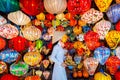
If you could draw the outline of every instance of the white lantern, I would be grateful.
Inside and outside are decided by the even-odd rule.
[[[65,0],[44,0],[44,6],[47,12],[53,14],[58,14],[64,12],[67,6],[67,1]]]

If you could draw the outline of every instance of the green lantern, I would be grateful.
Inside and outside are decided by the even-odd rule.
[[[43,43],[43,41],[41,40],[37,40],[36,43],[36,48],[39,49],[42,47]]]
[[[10,73],[16,76],[21,76],[27,73],[29,68],[29,67],[26,63],[22,62],[20,62],[16,63],[18,64],[14,63],[10,66]]]

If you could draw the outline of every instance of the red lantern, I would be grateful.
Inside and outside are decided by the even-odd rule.
[[[20,5],[22,9],[22,11],[23,11],[28,14],[33,16],[39,14],[41,12],[43,12],[44,8],[44,6],[42,0],[20,0]]]
[[[18,37],[13,38],[10,40],[9,41],[9,48],[11,48],[18,51],[19,52],[20,52],[28,48],[29,43],[28,42],[26,39],[20,36],[16,36]]]
[[[69,12],[73,14],[82,14],[91,8],[91,0],[68,0],[68,2],[67,7]]]
[[[67,42],[65,44],[65,48],[69,50],[73,48],[73,43]]]
[[[6,44],[6,41],[2,38],[0,38],[0,50],[4,48],[5,48]]]
[[[53,45],[51,41],[50,43],[47,44],[47,48],[50,49],[52,49]]]
[[[82,56],[84,51],[84,49],[83,48],[79,48],[78,50],[77,48],[77,52],[78,56]]]
[[[55,17],[53,14],[46,14],[46,16],[47,20],[51,20],[50,21],[56,18]]]
[[[115,25],[115,29],[118,31],[120,31],[120,21]]]
[[[0,80],[18,80],[20,79],[16,76],[10,74],[6,74],[2,76]]]
[[[115,74],[115,78],[116,80],[120,80],[120,71],[117,71]]]
[[[114,75],[118,69],[118,68],[120,65],[120,59],[116,56],[111,56],[107,59],[106,64],[106,66],[110,73],[110,74]]]

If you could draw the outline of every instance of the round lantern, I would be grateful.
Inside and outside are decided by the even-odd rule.
[[[8,15],[8,19],[14,23],[18,25],[25,25],[29,23],[31,21],[29,17],[21,11],[19,9],[18,11],[9,13]]]
[[[1,61],[0,62],[0,74],[1,74],[7,70],[7,64],[5,62]]]
[[[16,50],[19,52],[20,52],[27,49],[28,47],[28,41],[24,38],[20,36],[18,36],[9,40],[9,48]]]
[[[10,24],[4,24],[6,25],[1,25],[0,28],[0,36],[1,36],[7,39],[10,39],[15,37],[18,36],[19,31],[18,30],[16,27]]]
[[[1,80],[19,80],[19,78],[18,77],[11,74],[7,74],[3,75],[0,79]]]
[[[65,13],[61,13],[56,15],[56,19],[61,20],[63,20],[65,15],[63,14]]]
[[[26,63],[22,62],[21,62],[16,63],[18,64],[14,63],[11,65],[10,66],[10,73],[16,76],[21,76],[27,73],[29,68],[29,67]]]
[[[106,12],[107,11],[109,7],[112,2],[112,0],[106,0],[108,1],[104,0],[94,0],[97,6],[101,12]]]
[[[18,0],[0,0],[0,11],[4,12],[5,13],[13,12],[14,11],[19,10],[19,4]]]
[[[18,57],[19,53],[16,51],[12,49],[7,49],[1,52],[0,53],[0,60],[1,60],[8,63],[14,62]]]
[[[44,0],[44,6],[47,12],[53,14],[58,14],[64,12],[67,6],[67,1],[65,0]]]
[[[120,4],[115,4],[111,6],[110,7],[107,12],[107,14],[106,12],[107,16],[112,23],[114,23],[118,22],[119,19],[120,21],[120,14],[119,16],[120,10],[119,11],[120,7]]]
[[[40,53],[36,51],[37,52],[33,51],[35,52],[29,52],[25,54],[23,60],[24,58],[25,63],[29,64],[30,66],[34,66],[38,64],[39,64],[40,60],[41,62],[42,57]]]
[[[82,27],[80,26],[75,26],[73,29],[73,31],[75,35],[80,35],[78,34],[82,33]]]
[[[42,0],[20,0],[19,3],[20,1],[20,6],[22,10],[23,11],[29,15],[33,15],[32,16],[39,14],[41,12],[43,12],[44,8]]]
[[[115,78],[116,80],[120,80],[120,71],[117,71],[115,74]]]
[[[34,26],[24,26],[24,28],[21,28],[22,33],[23,33],[24,38],[28,39],[26,40],[34,41],[40,38],[41,36],[41,31],[37,28]]]
[[[36,15],[36,18],[39,20],[45,20],[45,14],[41,12],[40,14]]]
[[[0,25],[3,25],[7,23],[7,20],[3,17],[0,15]]]
[[[51,20],[50,21],[55,19],[55,18],[54,14],[47,14],[45,15],[47,20]]]
[[[2,38],[0,36],[0,50],[5,48],[6,45],[6,41]]]
[[[112,80],[111,76],[108,74],[104,72],[105,73],[97,72],[94,77],[95,80]]]
[[[67,7],[69,12],[73,14],[82,14],[91,8],[91,4],[92,0],[68,0]]]

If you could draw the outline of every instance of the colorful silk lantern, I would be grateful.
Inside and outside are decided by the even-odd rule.
[[[26,40],[34,41],[40,38],[41,36],[41,31],[37,28],[34,26],[24,26],[24,28],[21,28],[22,33],[23,33],[24,38],[28,39]]]
[[[76,64],[80,64],[80,63],[82,59],[82,57],[77,55],[75,55],[74,58],[74,60]]]
[[[112,2],[112,0],[94,0],[97,6],[101,12],[106,12],[107,11],[109,7]]]
[[[73,31],[75,35],[80,35],[78,34],[82,33],[82,27],[80,26],[75,26],[73,29]]]
[[[19,78],[18,77],[11,74],[7,74],[3,75],[0,79],[1,80],[19,80]]]
[[[91,2],[93,1],[89,0],[68,0],[67,7],[68,11],[73,14],[82,14],[91,8]]]
[[[87,70],[89,74],[90,75],[94,75],[95,72],[99,62],[98,61],[98,60],[92,57],[88,58],[86,58],[83,63],[84,63],[84,65]]]
[[[79,41],[84,41],[84,34],[80,34],[76,36],[76,39]]]
[[[94,58],[96,58],[98,60],[101,65],[104,65],[106,61],[110,55],[110,49],[106,47],[102,46],[97,48],[94,50]]]
[[[118,69],[118,68],[120,64],[120,59],[118,57],[114,56],[110,56],[107,60],[106,62],[106,66],[109,71],[111,75],[114,75]]]
[[[13,49],[19,52],[23,52],[22,51],[27,49],[28,47],[28,39],[27,41],[24,37],[18,36],[16,37],[15,37],[9,40],[9,48]]]
[[[111,6],[110,7],[107,12],[107,14],[106,12],[107,16],[112,23],[114,23],[118,22],[119,19],[120,21],[120,14],[119,16],[120,10],[119,11],[120,7],[120,4],[115,4]]]
[[[6,25],[1,25],[0,28],[0,36],[1,36],[7,39],[10,39],[15,37],[18,36],[19,31],[18,30],[16,27],[10,24],[4,24]]]
[[[36,15],[36,18],[39,20],[45,20],[45,14],[41,12],[40,14]]]
[[[44,9],[44,6],[42,0],[20,0],[19,3],[20,1],[20,6],[22,10],[23,11],[29,15],[36,16],[34,15],[38,15],[41,11],[42,13]]]
[[[0,15],[0,25],[3,25],[7,23],[7,21],[4,17]]]
[[[115,78],[116,80],[120,80],[120,71],[117,71],[115,74]]]
[[[45,15],[47,20],[51,20],[50,21],[55,19],[55,18],[54,14],[47,14]]]
[[[3,13],[7,13],[19,10],[19,4],[18,0],[0,0],[0,11],[5,12]]]
[[[67,6],[67,1],[65,0],[44,0],[44,6],[47,12],[52,14],[56,14],[63,13],[65,10]]]
[[[103,13],[99,11],[94,9],[95,8],[92,8],[86,12],[81,16],[81,20],[89,24],[93,24],[100,20],[102,17],[103,19]]]
[[[60,20],[56,19],[57,20],[52,20],[52,26],[54,26],[55,27],[60,25]]]
[[[117,56],[120,60],[120,46],[118,46],[115,50],[116,57]]]
[[[99,36],[96,32],[90,31],[88,31],[84,36],[85,41],[98,41],[99,40]]]
[[[105,20],[101,20],[100,22],[96,23],[93,29],[96,33],[98,33],[101,40],[105,40],[104,39],[106,35],[110,29],[111,27],[111,23],[110,22]]]
[[[94,79],[97,80],[112,80],[111,76],[107,73],[103,72],[105,73],[98,72],[94,75]]]
[[[115,0],[117,4],[118,3],[119,5],[120,1],[120,0]]]
[[[44,67],[47,68],[49,65],[50,61],[48,60],[43,60],[42,62]]]
[[[31,21],[29,17],[21,11],[19,9],[18,11],[9,13],[8,15],[8,19],[14,23],[18,25],[25,25],[29,23]]]
[[[10,73],[16,76],[22,76],[28,72],[29,67],[26,63],[22,62],[20,62],[16,63],[18,64],[14,63],[11,65],[10,66]]]
[[[50,72],[48,71],[44,71],[43,74],[44,78],[47,80],[49,78]]]
[[[63,14],[65,13],[61,13],[56,15],[56,19],[61,20],[63,20],[65,15]]]
[[[39,49],[43,46],[43,41],[41,40],[37,40],[36,43],[36,48]]]
[[[46,41],[50,41],[51,39],[51,35],[50,35],[47,33],[46,33],[42,35],[42,38]]]
[[[1,60],[8,63],[14,62],[18,57],[19,53],[16,51],[12,49],[6,49],[0,52],[0,60]]]
[[[111,30],[110,33],[109,31],[105,38],[107,43],[111,49],[115,49],[117,46],[120,40],[120,32],[115,30]]]
[[[37,75],[33,76],[28,76],[24,79],[27,80],[41,80],[41,78]]]
[[[2,38],[0,36],[0,50],[5,48],[6,45],[6,41]]]
[[[1,61],[0,62],[0,74],[1,74],[7,70],[7,64],[5,62]]]
[[[39,64],[39,63],[42,59],[42,57],[40,53],[36,51],[32,52],[27,52],[24,56],[23,58],[25,62],[26,63],[31,66],[35,66],[35,65]]]
[[[115,29],[118,31],[120,31],[120,21],[118,21],[115,26]]]

